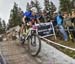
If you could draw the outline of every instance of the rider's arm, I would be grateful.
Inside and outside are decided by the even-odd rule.
[[[37,17],[37,22],[40,23],[39,17],[38,19]]]
[[[23,23],[25,23],[25,20],[26,16],[25,15],[22,19]]]

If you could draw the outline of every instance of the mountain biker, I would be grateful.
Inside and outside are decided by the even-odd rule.
[[[37,11],[36,7],[33,7],[29,10],[31,11],[25,11],[27,12],[23,13],[22,23],[20,31],[22,34],[24,29],[25,24],[28,24],[26,25],[30,27],[37,21],[39,24],[40,22],[39,17],[37,15]]]

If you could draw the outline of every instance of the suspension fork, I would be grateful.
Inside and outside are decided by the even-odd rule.
[[[35,30],[31,30],[31,45],[32,45],[36,44],[36,37],[35,37],[37,32],[36,28]],[[32,42],[32,40],[33,40],[33,41]]]

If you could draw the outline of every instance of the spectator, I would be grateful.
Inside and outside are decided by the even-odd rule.
[[[73,28],[72,34],[73,32],[74,41],[75,39],[75,11],[73,9],[72,14],[71,20]]]
[[[53,25],[56,26],[57,24],[56,19],[57,13],[54,13],[53,18],[54,18]]]
[[[60,12],[56,15],[55,20],[56,22],[59,29],[59,30],[63,36],[64,41],[67,41],[68,39],[67,33],[65,31],[63,25],[63,18]]]
[[[64,20],[63,24],[65,28],[67,27],[71,27],[72,26],[71,19],[66,11],[65,13],[64,11]]]
[[[64,27],[68,30],[66,30],[70,39],[73,41],[72,35],[72,31],[73,29],[71,19],[68,13],[66,12],[64,12],[64,22],[63,23]]]
[[[40,19],[39,17],[40,21],[41,22],[45,23],[46,21],[46,14],[43,10],[40,15]]]

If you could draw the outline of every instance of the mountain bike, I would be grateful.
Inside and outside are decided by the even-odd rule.
[[[31,55],[33,56],[37,56],[39,53],[41,49],[41,40],[38,34],[38,29],[36,25],[35,23],[35,25],[31,26],[33,27],[27,28],[27,26],[25,26],[25,34],[23,34],[23,36],[21,38],[21,44],[22,42],[23,46],[26,41],[28,45],[28,50]]]

